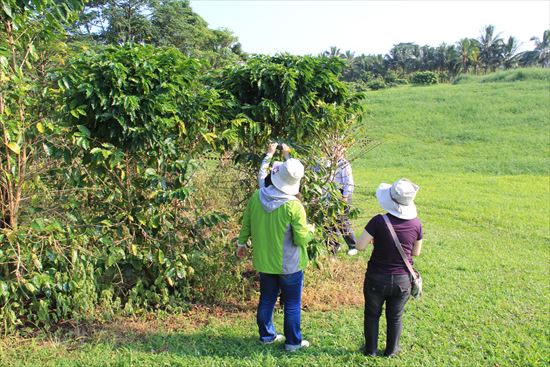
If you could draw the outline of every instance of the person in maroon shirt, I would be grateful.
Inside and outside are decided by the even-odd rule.
[[[411,290],[411,276],[394,242],[390,231],[386,224],[382,215],[376,215],[368,222],[357,244],[357,250],[364,250],[370,242],[374,247],[369,261],[363,288],[365,303],[364,317],[365,355],[376,356],[378,352],[378,340],[379,322],[384,302],[386,305],[387,335],[385,356],[393,356],[400,351],[399,341],[402,330],[402,315]],[[387,211],[387,216],[394,229],[408,259],[412,265],[412,256],[419,256],[421,249],[423,236],[421,223],[417,216],[417,211],[414,200],[419,187],[407,179],[400,179],[391,185],[382,183],[376,191],[376,196],[381,207]]]

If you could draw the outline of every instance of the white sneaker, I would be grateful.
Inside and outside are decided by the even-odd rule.
[[[277,342],[284,341],[285,339],[284,335],[278,334],[277,335],[273,340],[269,341],[260,341],[264,344],[271,344]]]
[[[349,250],[348,250],[347,254],[350,256],[354,256],[357,255],[358,251],[358,250],[354,248]]]
[[[288,352],[294,352],[302,348],[305,348],[310,346],[310,343],[306,340],[302,340],[301,344],[299,345],[289,345],[285,344],[285,350]]]

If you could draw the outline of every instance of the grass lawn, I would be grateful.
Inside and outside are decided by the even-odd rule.
[[[550,250],[550,161],[550,94],[549,73],[543,73],[543,78],[512,81],[504,78],[482,83],[476,77],[459,84],[424,87],[405,87],[368,93],[366,122],[370,137],[382,143],[377,148],[353,161],[354,174],[357,187],[353,203],[363,210],[353,224],[358,235],[371,216],[381,211],[373,194],[377,184],[407,177],[421,186],[416,202],[424,225],[424,249],[416,264],[425,279],[425,295],[421,300],[408,302],[405,312],[401,356],[392,359],[365,357],[359,352],[362,342],[362,278],[371,249],[352,259],[342,254],[322,271],[307,270],[302,319],[303,334],[312,344],[311,348],[292,354],[285,353],[280,345],[263,346],[258,343],[253,309],[237,311],[202,310],[186,315],[125,319],[96,327],[80,339],[77,333],[69,338],[43,336],[30,339],[11,336],[0,341],[0,366],[500,366],[547,366],[550,362]],[[383,350],[385,342],[385,325],[382,321],[379,347]],[[278,311],[274,317],[278,330],[282,332],[282,314]]]

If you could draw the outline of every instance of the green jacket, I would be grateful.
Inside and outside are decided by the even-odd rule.
[[[258,272],[273,274],[289,274],[305,269],[308,260],[306,248],[307,243],[313,238],[313,231],[308,227],[305,210],[301,202],[293,196],[286,195],[271,185],[256,191],[249,200],[242,221],[242,225],[239,237],[239,243],[245,244],[250,237],[253,249],[253,265]]]

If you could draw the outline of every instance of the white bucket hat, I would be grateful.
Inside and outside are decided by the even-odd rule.
[[[304,176],[304,167],[300,161],[294,158],[290,158],[280,165],[272,171],[271,178],[272,184],[278,189],[288,195],[295,195],[299,193],[299,187],[301,178]]]
[[[385,183],[380,184],[376,191],[376,196],[382,208],[394,216],[403,219],[413,219],[417,217],[417,211],[414,200],[419,187],[407,179],[403,178],[390,185]]]

